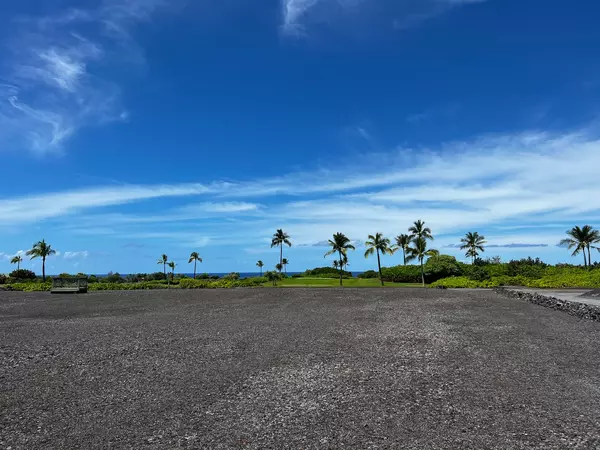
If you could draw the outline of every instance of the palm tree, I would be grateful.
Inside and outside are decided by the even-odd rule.
[[[336,269],[340,268],[339,267],[339,262],[337,259],[333,261],[333,267]]]
[[[277,263],[275,267],[277,271],[281,274],[281,272],[283,268],[283,264],[279,263]]]
[[[401,249],[403,253],[403,264],[406,265],[407,261],[407,251],[409,247],[411,242],[411,238],[409,235],[405,234],[401,234],[395,238],[396,244],[394,250],[393,248],[393,252],[397,251],[397,250]]]
[[[462,244],[460,248],[462,250],[467,250],[466,256],[472,258],[472,264],[474,264],[475,260],[479,255],[479,251],[483,252],[485,251],[483,246],[486,242],[484,236],[478,234],[478,232],[468,232],[460,241]]]
[[[417,220],[408,230],[413,240],[416,238],[424,238],[430,240],[434,239],[431,233],[431,229],[425,226],[425,221]]]
[[[382,235],[382,233],[376,233],[376,235],[369,235],[365,245],[367,248],[364,255],[366,259],[371,255],[376,252],[377,254],[377,258],[379,275],[381,286],[384,286],[382,275],[380,260],[380,254],[383,255],[392,253],[392,249],[390,247],[390,240]]]
[[[172,261],[170,262],[167,263],[167,264],[171,269],[171,281],[174,281],[174,272],[176,265],[176,263]]]
[[[20,263],[24,262],[22,256],[18,255],[12,258],[10,262],[12,264],[17,264],[17,271],[21,270],[20,269]]]
[[[292,245],[290,240],[290,236],[281,229],[278,229],[274,234],[272,239],[271,248],[278,246],[280,247],[280,263],[283,269],[283,245],[285,244],[291,247]]]
[[[260,259],[256,264],[260,269],[260,275],[262,278],[263,274],[263,270],[264,264]]]
[[[600,231],[592,229],[590,232],[590,237],[589,242],[587,247],[588,251],[588,261],[591,269],[592,265],[592,262],[590,248],[594,248],[598,250],[600,253],[600,248],[599,246],[591,245],[592,244],[599,244],[600,242]]]
[[[418,237],[413,240],[413,246],[408,249],[409,254],[414,258],[418,259],[420,264],[421,269],[422,281],[423,287],[425,287],[425,283],[423,261],[425,257],[434,256],[439,255],[439,251],[435,250],[427,250],[427,241],[425,237]]]
[[[342,269],[344,258],[343,260],[343,256],[346,255],[348,250],[355,250],[355,247],[351,243],[350,239],[342,233],[338,232],[333,235],[333,239],[327,240],[332,249],[324,255],[326,257],[332,254],[338,253],[339,257],[338,265],[340,268],[340,286],[343,286],[343,273]]]
[[[348,258],[347,254],[343,254],[342,257],[342,264],[341,268],[343,271],[347,271],[347,266],[349,265]]]
[[[201,262],[203,262],[201,257],[199,256],[198,252],[192,252],[190,255],[190,257],[188,263],[194,262],[194,274],[193,278],[195,279],[196,275],[196,266],[197,262],[203,263]]]
[[[166,254],[162,254],[161,258],[157,261],[157,264],[161,264],[163,265],[164,275],[165,280],[167,279],[166,270],[167,263],[168,261],[168,257]]]
[[[282,263],[282,264],[284,268],[285,273],[287,276],[287,266],[289,263],[289,261],[285,258],[283,258]]]
[[[31,250],[28,250],[25,254],[32,257],[30,259],[38,258],[38,257],[42,258],[42,266],[43,280],[45,283],[45,266],[46,258],[51,255],[56,254],[55,250],[51,248],[51,245],[47,244],[44,239],[34,244]]]
[[[559,245],[568,248],[569,250],[573,249],[572,256],[576,256],[581,252],[583,252],[584,262],[584,267],[588,268],[588,262],[591,267],[591,255],[590,250],[591,244],[600,242],[600,233],[592,227],[588,225],[582,227],[576,226],[566,232],[569,237],[560,241]],[[586,255],[586,250],[588,251],[589,261]],[[594,246],[592,247],[596,248],[598,247]]]

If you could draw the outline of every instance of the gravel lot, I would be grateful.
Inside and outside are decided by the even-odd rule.
[[[24,449],[163,448],[356,448],[457,449],[600,448],[600,323],[583,320],[523,301],[505,298],[488,291],[449,291],[411,289],[234,289],[193,291],[101,292],[80,296],[52,296],[46,293],[0,293],[0,448]]]

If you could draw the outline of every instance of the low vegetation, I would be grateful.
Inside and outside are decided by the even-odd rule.
[[[351,286],[374,286],[386,283],[397,286],[415,285],[419,283],[423,286],[458,288],[485,288],[510,285],[517,285],[538,288],[600,288],[600,265],[593,262],[592,249],[600,251],[600,231],[588,225],[581,227],[576,226],[566,232],[567,237],[558,244],[572,251],[572,256],[583,255],[584,266],[564,265],[551,266],[538,259],[529,258],[502,263],[499,257],[482,259],[478,256],[485,251],[486,238],[477,232],[468,232],[461,240],[460,248],[470,260],[472,264],[464,264],[451,255],[441,255],[438,250],[428,248],[429,242],[434,240],[431,229],[425,226],[425,221],[417,220],[408,229],[408,234],[397,235],[394,244],[381,233],[369,234],[364,257],[377,256],[377,271],[369,270],[354,278],[351,272],[345,270],[349,264],[349,252],[355,250],[354,242],[343,233],[335,233],[328,242],[330,249],[324,256],[334,255],[333,267],[319,267],[288,277],[285,272],[290,261],[283,257],[283,246],[292,247],[291,237],[280,228],[272,237],[271,247],[279,247],[279,263],[275,264],[276,271],[263,271],[265,265],[261,260],[256,263],[261,272],[261,277],[240,279],[240,273],[232,272],[222,278],[204,273],[197,276],[197,264],[204,261],[197,252],[192,252],[187,262],[194,265],[194,276],[190,278],[175,273],[176,263],[163,254],[156,262],[164,271],[151,274],[130,274],[122,277],[119,273],[109,273],[106,277],[88,276],[79,272],[76,277],[87,277],[90,290],[178,289],[194,289],[269,286],[332,286],[336,284]],[[0,286],[5,290],[40,291],[49,290],[51,283],[46,281],[45,268],[46,258],[57,253],[50,245],[41,239],[26,253],[31,259],[40,258],[42,262],[42,277],[37,277],[34,272],[20,267],[23,258],[16,254],[10,261],[18,267],[7,276],[0,273]],[[381,255],[392,254],[401,251],[403,264],[391,267],[381,267]],[[411,261],[416,261],[419,265],[407,265]],[[60,277],[70,277],[68,273]]]

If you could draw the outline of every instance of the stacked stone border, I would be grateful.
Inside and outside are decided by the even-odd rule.
[[[538,305],[567,313],[574,316],[584,319],[596,321],[600,322],[600,307],[582,303],[558,299],[553,297],[543,295],[536,293],[529,293],[507,288],[500,287],[493,290],[497,293],[512,298],[525,300]]]

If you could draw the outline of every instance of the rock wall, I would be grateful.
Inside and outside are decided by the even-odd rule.
[[[552,309],[562,311],[574,316],[584,319],[598,321],[600,322],[600,307],[577,302],[568,301],[542,295],[535,293],[528,293],[500,287],[494,289],[495,292],[508,297],[520,299]]]

